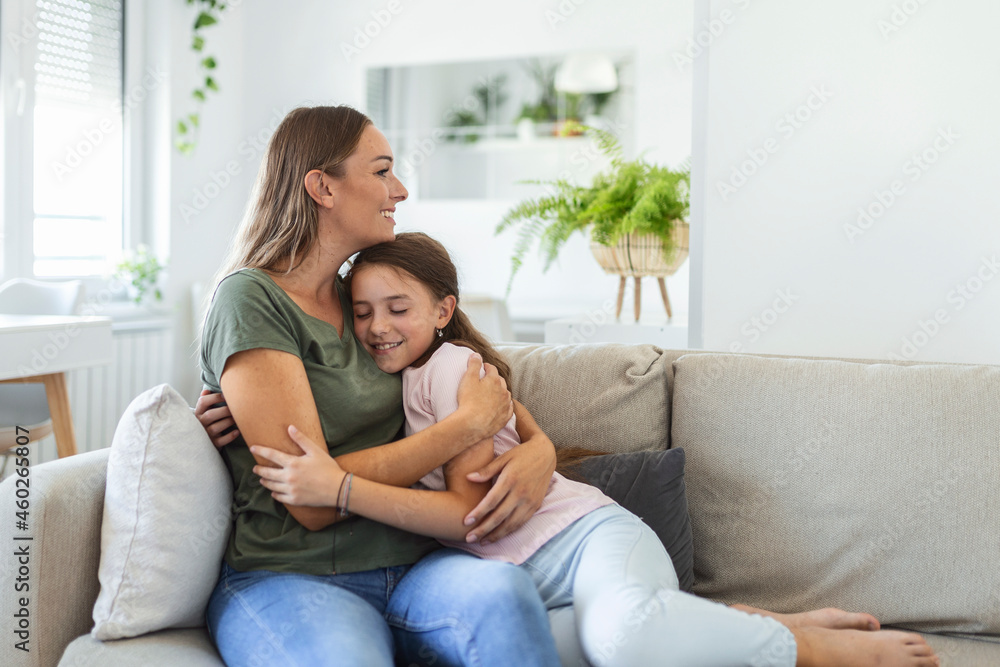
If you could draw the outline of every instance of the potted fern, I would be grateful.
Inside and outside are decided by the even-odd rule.
[[[690,172],[686,163],[676,170],[646,162],[642,158],[628,161],[623,158],[621,146],[615,136],[604,130],[587,128],[601,152],[611,160],[611,168],[595,177],[590,186],[579,186],[562,179],[554,181],[526,181],[549,186],[550,194],[523,201],[507,212],[496,228],[496,234],[515,228],[517,233],[508,290],[528,251],[537,243],[545,259],[544,271],[549,268],[573,232],[589,233],[594,256],[607,273],[620,276],[616,318],[620,315],[627,277],[635,278],[635,316],[638,321],[641,277],[656,276],[668,316],[672,314],[664,279],[674,273],[684,262],[688,253],[688,225],[685,220],[688,213]]]

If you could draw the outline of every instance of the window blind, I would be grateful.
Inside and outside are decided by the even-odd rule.
[[[107,105],[109,101],[121,99],[122,84],[123,8],[121,0],[37,0],[37,54],[35,62],[35,92],[38,99],[66,101],[81,104]]]

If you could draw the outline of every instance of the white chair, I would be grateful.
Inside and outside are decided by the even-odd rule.
[[[505,301],[483,294],[462,294],[460,306],[475,327],[495,343],[515,341],[515,335],[511,323]]]
[[[30,434],[29,444],[50,435],[53,429],[49,411],[45,385],[40,383],[25,383],[9,381],[0,381],[0,455],[6,457],[0,471],[1,476],[17,442],[16,426],[23,426]],[[53,283],[24,279],[13,279],[0,286],[0,314],[54,315],[75,315],[82,304],[84,290],[82,281],[72,281]]]

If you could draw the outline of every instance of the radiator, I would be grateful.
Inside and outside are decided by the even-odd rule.
[[[170,320],[165,318],[116,322],[112,326],[112,364],[67,373],[67,387],[73,418],[78,454],[110,446],[118,422],[126,407],[138,394],[156,385],[171,381],[172,332]],[[54,438],[50,436],[38,443],[36,463],[58,459]]]

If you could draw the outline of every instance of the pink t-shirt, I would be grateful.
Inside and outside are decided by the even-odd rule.
[[[573,481],[555,473],[539,510],[520,528],[497,541],[486,545],[461,541],[440,540],[444,545],[464,550],[484,558],[521,564],[550,539],[577,519],[600,507],[614,502],[593,486]],[[473,350],[445,342],[421,368],[408,368],[403,371],[403,394],[407,436],[420,431],[452,414],[457,408],[457,390]],[[513,416],[494,438],[494,455],[498,456],[520,443]],[[421,479],[421,483],[431,490],[446,490],[443,468],[439,467]]]

